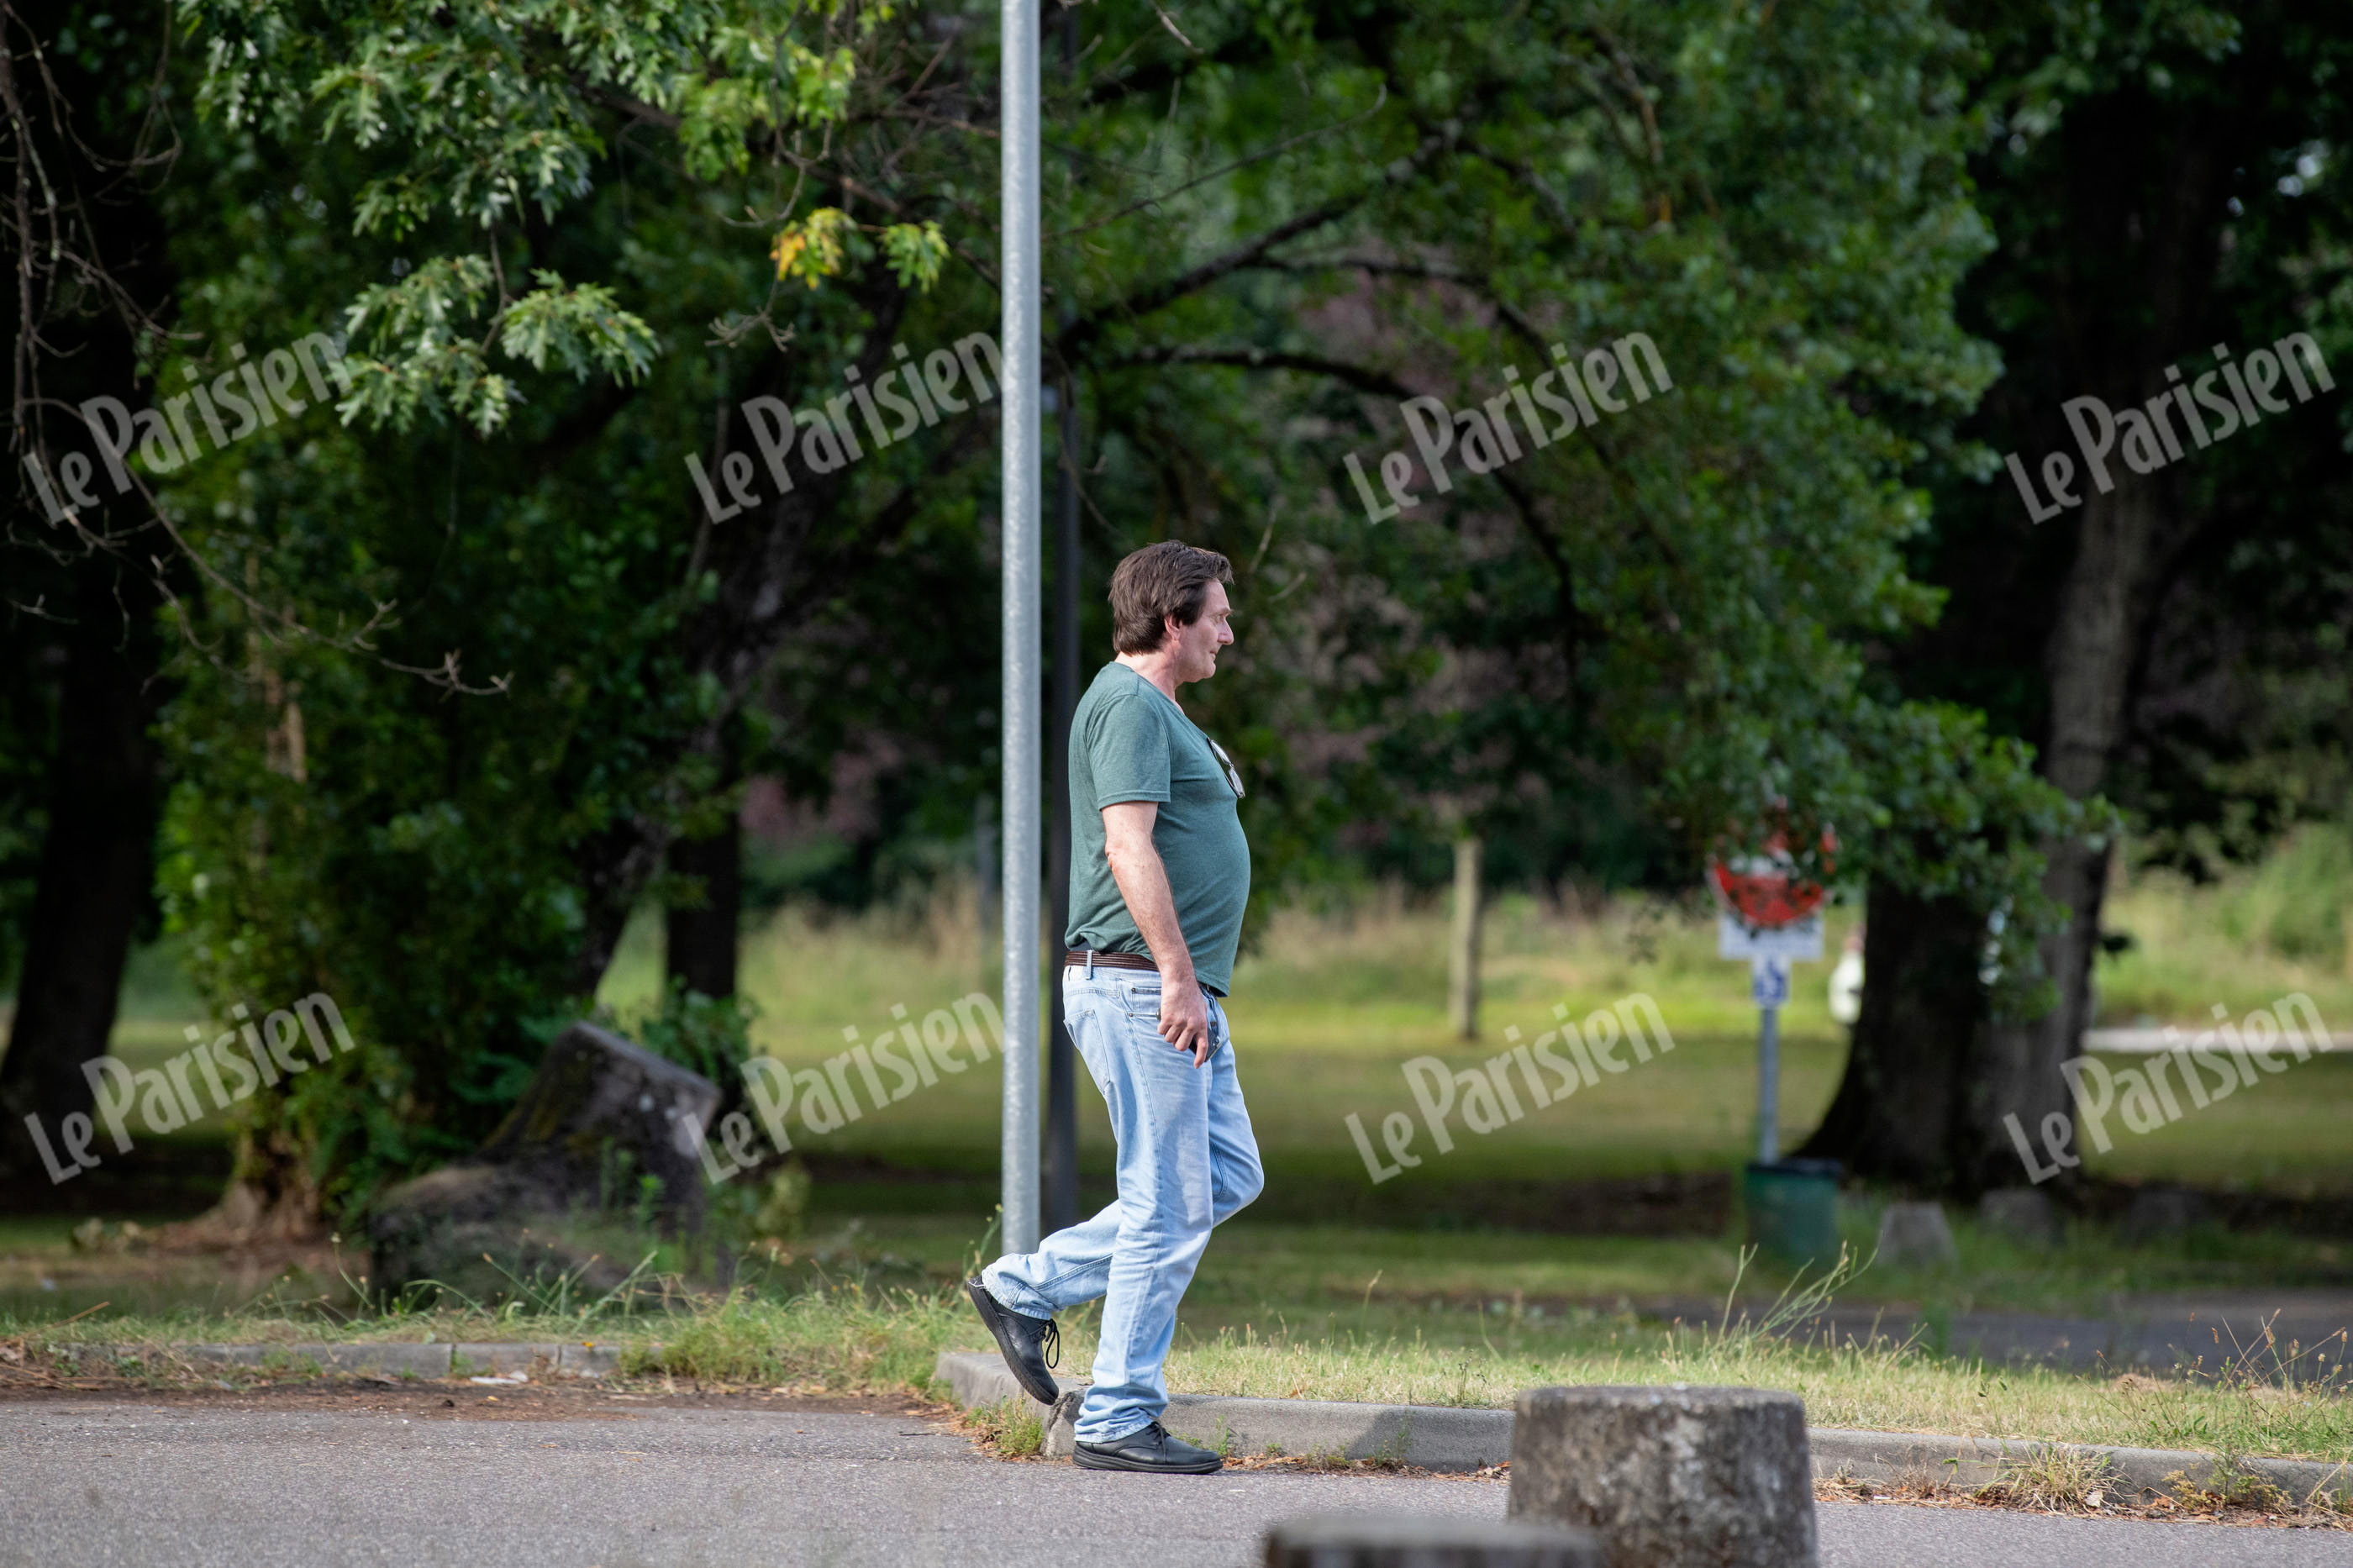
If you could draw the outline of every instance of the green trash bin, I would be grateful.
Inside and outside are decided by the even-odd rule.
[[[1836,1223],[1836,1200],[1842,1166],[1835,1160],[1785,1159],[1770,1163],[1749,1162],[1744,1170],[1743,1194],[1748,1241],[1788,1268],[1810,1264],[1817,1273],[1835,1266],[1841,1246]]]

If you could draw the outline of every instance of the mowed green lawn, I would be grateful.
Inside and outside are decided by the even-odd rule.
[[[1381,1185],[1381,1194],[1504,1178],[1556,1181],[1731,1168],[1751,1149],[1755,1097],[1754,1013],[1747,1007],[1746,968],[1712,957],[1712,933],[1660,928],[1655,962],[1636,962],[1630,920],[1563,924],[1514,900],[1490,920],[1480,1042],[1451,1038],[1445,1019],[1444,921],[1437,912],[1378,911],[1345,925],[1287,916],[1238,970],[1229,1006],[1241,1081],[1271,1174],[1373,1187],[1345,1121],[1354,1111],[1377,1141],[1384,1114],[1416,1110],[1402,1064],[1432,1054],[1460,1071],[1507,1049],[1506,1028],[1528,1042],[1555,1026],[1553,1007],[1565,1004],[1577,1020],[1639,991],[1653,996],[1673,1046],[1643,1063],[1618,1047],[1629,1068],[1537,1110],[1516,1067],[1507,1069],[1525,1116],[1488,1136],[1469,1131],[1458,1106],[1449,1126],[1457,1147],[1441,1155],[1425,1127],[1415,1137],[1423,1165]],[[869,1042],[894,1027],[894,1005],[916,1018],[978,988],[995,992],[994,957],[985,984],[969,903],[917,924],[872,920],[816,926],[790,911],[746,942],[744,984],[764,1013],[755,1037],[783,1063],[809,1068],[845,1049],[845,1027]],[[998,1158],[999,1064],[994,1059],[825,1134],[793,1133],[805,1152],[864,1155],[906,1170],[994,1173]],[[1802,1137],[1829,1100],[1843,1057],[1843,1037],[1825,1011],[1826,966],[1812,966],[1784,1025],[1784,1136]],[[626,1017],[648,1004],[656,981],[658,953],[651,940],[632,940],[603,994]],[[1102,1103],[1082,1071],[1082,1168],[1107,1179],[1112,1152]]]
[[[1677,1298],[1722,1292],[1740,1266],[1730,1227],[1648,1237],[1545,1234],[1609,1228],[1628,1217],[1544,1206],[1619,1201],[1567,1188],[1609,1179],[1728,1176],[1752,1151],[1757,1064],[1744,965],[1716,959],[1709,919],[1623,900],[1591,918],[1567,918],[1506,897],[1487,919],[1481,1041],[1452,1039],[1445,1020],[1444,911],[1378,902],[1347,921],[1282,915],[1240,965],[1231,1006],[1241,1077],[1269,1170],[1268,1193],[1211,1249],[1194,1299],[1212,1318],[1241,1321],[1280,1309],[1399,1310],[1415,1302]],[[821,1266],[952,1272],[987,1229],[997,1193],[1000,1067],[991,1058],[823,1134],[793,1122],[795,1143],[820,1173],[803,1255]],[[916,912],[823,921],[789,910],[746,936],[744,983],[762,1012],[756,1040],[784,1064],[804,1068],[895,1027],[997,984],[969,896]],[[2295,1237],[2208,1235],[2128,1247],[2090,1226],[2057,1258],[2024,1256],[1961,1220],[1964,1268],[1941,1280],[1873,1270],[1847,1289],[1849,1299],[1944,1300],[1954,1305],[2084,1306],[2118,1290],[2353,1280],[2339,1247]],[[2311,1194],[2353,1193],[2353,1055],[2308,1061],[2146,1137],[2125,1134],[2090,1166],[2100,1176]],[[2331,1020],[2353,1020],[2353,984],[2221,941],[2193,894],[2155,885],[2119,892],[2109,916],[2136,931],[2141,945],[2102,969],[2103,1022],[2200,1022],[2212,1001],[2242,1011],[2304,989]],[[1579,1020],[1639,991],[1653,999],[1674,1046],[1629,1068],[1540,1110],[1521,1089],[1523,1118],[1484,1136],[1451,1117],[1452,1152],[1434,1148],[1401,1068],[1427,1054],[1460,1071],[1552,1027],[1556,1005]],[[1783,1146],[1801,1141],[1830,1100],[1844,1058],[1843,1031],[1827,1016],[1827,964],[1803,965],[1782,1028]],[[198,1011],[184,993],[153,980],[134,994],[116,1047],[137,1066],[174,1051]],[[658,924],[634,931],[603,993],[625,1021],[642,1013],[659,984]],[[1409,1116],[1420,1166],[1376,1184],[1349,1134],[1350,1111],[1377,1141],[1386,1113]],[[1081,1073],[1082,1205],[1109,1201],[1112,1152],[1102,1102]],[[1867,1248],[1876,1204],[1867,1196],[1849,1206],[1847,1233]],[[1852,915],[1836,910],[1828,935],[1833,955]],[[165,1141],[220,1139],[216,1122]],[[1776,1289],[1779,1277],[1753,1268],[1749,1285]]]
[[[1479,1042],[1462,1043],[1446,1026],[1443,911],[1383,905],[1345,921],[1284,914],[1239,966],[1230,1007],[1241,1079],[1271,1179],[1358,1185],[1350,1216],[1376,1222],[1384,1205],[1409,1214],[1419,1190],[1502,1180],[1555,1182],[1733,1169],[1754,1150],[1756,1014],[1747,1000],[1746,966],[1715,957],[1712,917],[1621,901],[1596,919],[1566,919],[1510,897],[1487,920]],[[806,1068],[844,1049],[846,1027],[868,1042],[893,1028],[896,1005],[913,1019],[997,982],[968,900],[897,921],[881,916],[818,925],[790,910],[746,939],[744,988],[763,1010],[757,1040],[783,1063]],[[2353,1192],[2353,1053],[2309,1060],[2145,1137],[2117,1131],[2116,1148],[2089,1161],[2097,1176],[2307,1194]],[[2103,1023],[2175,1022],[2201,1027],[2212,1002],[2242,1013],[2301,989],[2353,1037],[2353,986],[2344,977],[2232,948],[2199,924],[2194,899],[2162,889],[2122,893],[2111,916],[2135,921],[2142,945],[2102,967]],[[1434,1149],[1401,1068],[1424,1054],[1467,1069],[1554,1026],[1556,1005],[1577,1021],[1637,992],[1653,998],[1674,1047],[1616,1074],[1537,1110],[1513,1068],[1524,1118],[1485,1136],[1469,1132],[1457,1107],[1451,1154]],[[987,1176],[997,1168],[999,1071],[994,1059],[825,1134],[794,1133],[810,1153],[864,1156],[903,1170]],[[1798,966],[1794,996],[1782,1016],[1781,1130],[1785,1149],[1809,1133],[1834,1091],[1845,1056],[1844,1030],[1828,1017],[1827,963]],[[1411,1115],[1421,1166],[1375,1186],[1345,1122],[1353,1111],[1374,1138],[1388,1111]],[[628,1016],[652,996],[659,955],[648,921],[609,976],[604,997]],[[1103,1106],[1082,1072],[1081,1161],[1089,1176],[1108,1177],[1111,1152]],[[1826,946],[1833,955],[1853,917],[1843,909],[1831,914]]]

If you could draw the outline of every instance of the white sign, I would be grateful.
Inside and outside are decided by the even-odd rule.
[[[1778,1009],[1787,1005],[1790,994],[1790,972],[1788,960],[1769,955],[1751,958],[1752,1000],[1759,1008]]]
[[[1719,915],[1719,957],[1726,959],[1776,958],[1790,962],[1820,962],[1823,954],[1821,917],[1818,912],[1784,927],[1767,929],[1751,927],[1728,910]]]

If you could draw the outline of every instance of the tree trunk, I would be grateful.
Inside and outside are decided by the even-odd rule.
[[[2154,483],[2123,483],[2113,493],[2089,495],[2084,509],[2079,547],[2062,595],[2048,658],[2052,707],[2042,759],[2045,776],[2074,799],[2099,791],[2125,736],[2128,697],[2150,607],[2147,586],[2166,514]],[[2050,845],[2044,892],[2072,913],[2068,925],[2041,942],[2041,960],[2058,994],[2055,1006],[2031,1022],[1999,1025],[1989,1031],[1982,1068],[1967,1108],[1960,1167],[1971,1185],[2000,1185],[2015,1182],[2019,1159],[2003,1126],[2003,1116],[2015,1113],[2025,1127],[2039,1127],[2044,1115],[2071,1106],[2060,1064],[2074,1054],[2090,1015],[2092,965],[2097,954],[2100,917],[2111,853],[2105,837],[2095,844],[2076,840]]]
[[[670,868],[673,874],[699,879],[703,888],[702,902],[691,906],[673,906],[666,910],[666,978],[714,999],[733,996],[736,991],[741,890],[741,823],[732,812],[720,833],[711,837],[676,840],[670,847]]]
[[[91,1110],[93,1093],[81,1064],[107,1054],[129,947],[152,896],[158,795],[157,757],[147,732],[161,702],[157,638],[149,619],[158,601],[153,578],[135,568],[125,573],[105,556],[90,556],[77,570],[77,621],[67,636],[47,828],[44,837],[23,973],[8,1047],[0,1060],[0,1172],[28,1174],[44,1168],[25,1118],[37,1117],[54,1150],[62,1117]]]
[[[1922,900],[1874,880],[1869,890],[1864,988],[1845,1074],[1821,1124],[1797,1154],[1841,1159],[1853,1173],[1941,1192],[1956,1175],[1954,1133],[1985,1028],[1985,993],[1978,977],[1985,930],[1981,913],[1955,899]]]
[[[2099,395],[2121,409],[2166,391],[2165,365],[2225,332],[2209,320],[2232,172],[2252,163],[2251,116],[2267,95],[2252,88],[2220,94],[2221,108],[2176,109],[2121,87],[2070,108],[2056,142],[2057,161],[2030,184],[2004,192],[2016,213],[2052,218],[2035,246],[1987,261],[2000,291],[2041,299],[2047,312],[2002,345],[2020,385],[2049,391],[2052,404],[2014,409],[2011,424],[1985,432],[1996,447],[2075,452],[2056,405],[2073,395]],[[2126,740],[2133,688],[2149,635],[2158,563],[2200,524],[2180,510],[2178,471],[2137,475],[2110,450],[2111,490],[2079,473],[2081,506],[2046,527],[2073,527],[2075,550],[2042,626],[2010,619],[2027,584],[1991,578],[1975,599],[1957,599],[1947,619],[1978,624],[1956,627],[1941,658],[1948,666],[2003,661],[2008,648],[2041,636],[2047,706],[2037,739],[2043,776],[2079,801],[2101,791]],[[2057,994],[2054,1007],[2036,1020],[1986,1026],[1958,1077],[1934,1062],[1922,1070],[1962,1099],[1951,1108],[1944,1167],[1957,1191],[2016,1184],[2022,1173],[2002,1118],[2014,1113],[2029,1128],[2070,1104],[2059,1065],[2074,1053],[2090,1016],[2090,985],[2111,850],[2105,841],[2047,844],[2046,895],[2071,913],[2067,928],[2040,943],[2040,960]],[[1857,1052],[1830,1118],[1808,1147],[1835,1153],[1865,1125],[1896,1124],[1928,1089],[1904,1085],[1901,1058],[1862,1062],[1876,994],[1896,980],[1876,958],[1887,914],[1907,921],[1906,905],[1874,887]],[[2263,81],[2277,62],[2258,46],[2232,68]],[[1882,1110],[1850,1099],[1875,1092],[1894,1097]]]
[[[0,578],[19,607],[55,593],[71,624],[63,628],[58,739],[49,778],[50,802],[11,1038],[0,1064],[0,1170],[43,1170],[24,1118],[39,1116],[55,1144],[58,1118],[92,1105],[81,1062],[106,1054],[129,946],[152,894],[159,763],[147,732],[161,702],[161,640],[152,623],[162,596],[158,575],[181,570],[137,498],[107,498],[71,528],[45,519],[26,492],[19,459],[90,447],[81,418],[66,411],[98,395],[142,406],[141,345],[159,325],[147,312],[166,307],[175,284],[156,195],[169,163],[139,139],[144,121],[121,89],[153,67],[173,21],[168,6],[114,6],[115,28],[90,28],[77,48],[54,46],[68,7],[10,14],[32,48],[1,67],[24,117],[11,140],[16,167],[40,169],[41,203],[18,209],[11,260],[18,274],[12,465],[17,503],[0,547]]]

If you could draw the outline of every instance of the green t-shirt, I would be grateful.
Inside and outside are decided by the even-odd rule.
[[[1082,698],[1073,715],[1069,763],[1072,825],[1068,946],[1149,956],[1149,952],[1106,862],[1103,806],[1144,800],[1160,804],[1152,835],[1170,885],[1178,923],[1201,983],[1216,995],[1227,994],[1250,883],[1249,849],[1238,818],[1236,793],[1208,737],[1170,699],[1133,669],[1115,661],[1105,666]]]

